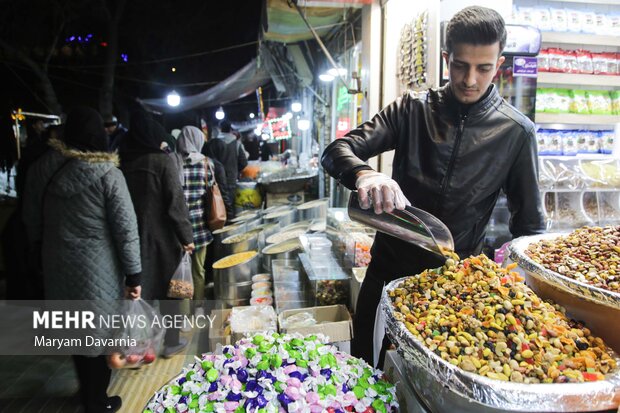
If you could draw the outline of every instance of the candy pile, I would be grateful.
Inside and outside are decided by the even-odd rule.
[[[548,240],[542,240],[536,243],[530,244],[525,252],[531,259],[550,270],[584,283],[615,292],[620,294],[620,226],[608,226],[606,227],[585,227],[578,229],[567,235]]]
[[[459,261],[449,258],[444,267],[434,270],[427,270],[415,276],[409,277],[388,293],[394,306],[394,315],[413,335],[438,356],[466,371],[501,380],[525,383],[559,383],[603,380],[605,374],[616,368],[616,364],[601,338],[592,336],[588,329],[568,319],[558,308],[542,301],[524,284],[516,272],[511,271],[516,263],[504,269],[484,255]]]
[[[162,388],[154,397],[143,413],[212,412],[309,412],[313,413],[326,412],[334,413],[355,412],[395,412],[398,406],[395,397],[395,387],[381,379],[382,372],[372,369],[364,361],[338,351],[335,347],[325,344],[325,336],[282,335],[275,333],[269,336],[258,335],[240,340],[233,346],[223,347],[223,355],[207,354],[183,370],[183,376]]]

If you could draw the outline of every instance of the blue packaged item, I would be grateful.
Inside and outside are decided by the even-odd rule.
[[[566,156],[576,156],[578,152],[577,140],[576,136],[575,131],[571,130],[565,130],[561,131],[557,131],[561,134],[562,148],[562,154]]]

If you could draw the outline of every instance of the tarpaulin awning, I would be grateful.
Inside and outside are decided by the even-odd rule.
[[[275,41],[285,43],[292,43],[313,38],[312,34],[295,8],[288,5],[287,0],[267,0],[266,4],[267,16],[267,28],[263,35],[264,40]],[[336,24],[343,21],[342,8],[324,7],[304,7],[304,1],[298,4],[303,8],[306,18],[321,37],[325,34]],[[341,5],[350,7],[356,4],[348,3],[344,3]]]
[[[266,71],[264,67],[258,67],[256,59],[252,59],[252,61],[235,73],[215,86],[203,92],[194,95],[186,96],[181,96],[181,101],[179,105],[175,107],[169,106],[166,98],[142,99],[137,99],[146,109],[169,113],[177,113],[197,108],[219,106],[237,100],[255,92],[257,88],[266,84],[271,80],[270,74]]]

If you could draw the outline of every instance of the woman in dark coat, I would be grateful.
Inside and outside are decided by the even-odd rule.
[[[67,118],[64,143],[54,139],[49,142],[51,148],[29,168],[23,205],[23,215],[30,242],[42,242],[42,264],[45,286],[45,297],[49,300],[88,300],[98,314],[114,314],[116,303],[123,295],[123,288],[127,298],[139,298],[141,275],[140,246],[135,213],[123,175],[117,168],[118,156],[107,152],[108,143],[101,116],[93,109],[81,107],[73,110]],[[108,397],[107,393],[111,372],[102,353],[104,348],[88,348],[88,355],[73,355],[80,385],[80,397],[87,413],[114,412],[120,409],[122,402],[119,396]],[[105,338],[105,333],[96,329],[90,333]]]
[[[121,160],[121,169],[125,177],[137,216],[142,262],[142,298],[149,300],[166,300],[167,290],[171,277],[178,266],[185,251],[190,252],[194,249],[192,229],[177,168],[170,156],[160,149],[166,133],[163,127],[145,113],[137,112],[132,117],[132,126],[119,149]],[[182,348],[177,329],[168,329],[166,333],[164,355],[174,347]],[[163,307],[162,312],[169,312]]]

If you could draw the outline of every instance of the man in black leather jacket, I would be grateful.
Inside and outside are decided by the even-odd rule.
[[[453,235],[456,252],[462,257],[480,253],[486,226],[501,189],[506,193],[511,214],[510,231],[514,237],[540,233],[544,226],[538,186],[538,165],[534,123],[502,99],[491,81],[505,57],[500,56],[506,41],[504,21],[496,11],[474,5],[457,13],[448,24],[444,57],[450,71],[450,81],[445,87],[421,93],[408,93],[389,105],[371,119],[329,145],[323,154],[322,164],[327,172],[351,190],[358,190],[361,207],[368,208],[372,205],[376,213],[404,208],[409,203],[434,215],[445,223]],[[376,311],[383,285],[391,280],[440,266],[442,262],[430,252],[386,234],[378,233],[371,251],[372,259],[359,294],[354,322],[353,354],[373,364],[373,332]],[[392,178],[374,171],[365,162],[372,157],[395,148]]]

